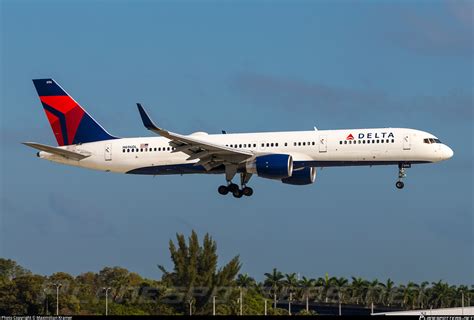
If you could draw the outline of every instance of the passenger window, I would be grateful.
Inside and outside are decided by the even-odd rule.
[[[294,144],[295,147],[297,145],[295,141]]]
[[[347,144],[347,141],[344,141],[344,144]]]
[[[361,142],[364,144],[367,142],[364,140]]]
[[[375,140],[372,140],[373,145],[375,142]]]
[[[266,146],[269,147],[271,145],[268,143],[266,143]]]
[[[253,144],[254,149],[256,146],[256,144]]]
[[[367,140],[367,144],[370,144],[370,140]]]
[[[301,146],[301,142],[298,142],[298,146]]]
[[[303,142],[303,146],[307,145],[306,144],[306,142]]]
[[[278,147],[278,143],[275,143],[275,146]]]
[[[341,146],[343,143],[341,140],[340,142]]]
[[[381,141],[378,139],[377,138],[376,143],[379,143]]]
[[[264,143],[263,144],[262,142],[261,147],[264,147]]]
[[[396,141],[393,139],[390,141],[393,143]]]
[[[384,142],[383,138],[382,140],[380,140],[381,143],[385,143]]]
[[[287,142],[285,142],[284,144],[285,148],[287,146]]]
[[[389,139],[386,139],[386,143],[389,143]]]
[[[361,140],[358,140],[358,144],[361,144]]]

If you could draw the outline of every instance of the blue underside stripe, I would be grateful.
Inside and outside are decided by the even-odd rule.
[[[224,173],[224,166],[222,165],[208,172],[203,166],[195,166],[192,164],[178,164],[176,165],[172,165],[154,166],[138,168],[127,172],[129,174],[156,175],[190,174],[197,173],[201,173],[220,174]],[[361,166],[384,165],[398,165],[399,161],[323,161],[293,161],[294,169],[306,167],[329,167],[352,166]],[[417,164],[430,163],[429,161],[404,161],[404,163]]]

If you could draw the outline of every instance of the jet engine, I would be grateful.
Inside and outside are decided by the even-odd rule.
[[[246,163],[246,171],[257,175],[264,178],[271,179],[278,179],[278,180],[286,178],[291,177],[293,172],[293,160],[291,156],[286,154],[269,154],[267,155],[259,156],[252,160]]]
[[[282,182],[286,184],[297,185],[306,185],[314,183],[316,178],[316,171],[317,171],[315,167],[305,167],[304,169],[298,170],[293,171],[292,176],[290,177],[285,178],[281,179]]]

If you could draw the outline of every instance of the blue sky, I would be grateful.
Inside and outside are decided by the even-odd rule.
[[[244,271],[259,279],[274,267],[312,277],[331,275],[384,280],[390,277],[397,282],[446,280],[455,283],[474,283],[473,192],[473,6],[470,2],[280,1],[121,1],[1,1],[1,181],[0,256],[13,259],[37,273],[98,271],[105,266],[119,265],[152,278],[161,278],[157,263],[171,267],[167,245],[176,232],[188,234],[194,228],[201,236],[208,232],[217,240],[221,264],[240,253]],[[318,171],[317,183],[304,188],[253,177],[254,197],[239,200],[218,195],[216,189],[225,179],[221,176],[187,176],[157,177],[119,175],[56,165],[36,158],[33,151],[19,143],[25,140],[56,144],[30,79],[52,76],[110,132],[123,137],[152,135],[143,128],[134,103],[142,102],[159,125],[179,133],[202,131],[217,133],[223,128],[231,132],[297,130],[376,127],[407,127],[430,131],[453,148],[455,156],[445,163],[415,166],[408,170],[405,190],[395,190],[397,167],[329,168]]]

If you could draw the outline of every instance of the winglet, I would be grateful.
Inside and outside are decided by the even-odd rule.
[[[144,125],[148,130],[157,131],[161,131],[161,129],[156,126],[151,119],[145,110],[140,103],[137,103],[137,105],[142,121]]]

